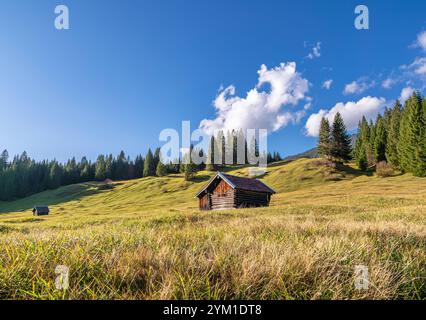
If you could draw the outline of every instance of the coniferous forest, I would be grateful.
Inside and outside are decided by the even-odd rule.
[[[359,123],[355,144],[352,151],[350,136],[347,132],[341,115],[337,113],[332,124],[326,119],[322,119],[318,142],[318,153],[322,156],[336,162],[344,162],[353,159],[359,169],[365,171],[369,169],[384,170],[396,170],[402,173],[411,173],[416,176],[426,177],[426,100],[419,92],[415,92],[405,103],[403,107],[398,99],[392,108],[386,108],[383,115],[379,114],[375,120],[368,122],[364,116]]]
[[[191,160],[188,164],[184,164],[178,159],[173,163],[163,164],[160,160],[160,148],[154,149],[154,153],[150,148],[145,156],[139,155],[133,160],[122,151],[118,156],[108,155],[101,155],[93,162],[84,157],[79,161],[73,158],[64,163],[53,160],[36,161],[28,156],[26,152],[11,158],[7,150],[3,151],[0,156],[0,201],[9,201],[14,199],[21,198],[50,189],[55,189],[61,186],[92,181],[119,180],[129,180],[152,176],[163,176],[170,174],[183,172],[186,180],[190,180],[195,176],[197,171],[205,169],[212,171],[223,169],[224,165],[218,166],[207,160],[214,158],[214,148],[210,145],[209,151],[198,150],[201,158],[204,154],[207,159],[203,164],[195,165]],[[231,143],[224,143],[221,148],[223,163],[225,163],[225,153],[230,151],[225,149],[232,145],[235,150],[232,150],[234,161],[230,165],[237,165],[236,148],[237,144],[232,141]],[[283,160],[277,151],[266,155],[268,163]],[[225,135],[222,131],[216,137],[212,137],[211,143],[225,142]],[[236,132],[227,133],[227,139],[237,139]],[[257,150],[256,155],[259,155]]]

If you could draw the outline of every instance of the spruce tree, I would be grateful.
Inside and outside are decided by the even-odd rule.
[[[61,184],[62,175],[62,171],[60,167],[56,161],[54,161],[51,166],[51,168],[49,174],[49,179],[48,186],[50,189],[54,189],[58,188]]]
[[[101,181],[105,180],[106,176],[106,168],[105,159],[104,155],[99,155],[96,162],[95,169],[95,178],[97,181]]]
[[[157,165],[156,171],[156,175],[159,177],[162,177],[167,175],[167,170],[166,166],[161,162],[163,161],[159,161]]]
[[[376,126],[374,145],[374,152],[376,163],[384,161],[386,161],[386,155],[387,133],[384,118],[379,115],[377,119]]]
[[[213,134],[210,139],[209,150],[208,150],[206,166],[206,170],[209,171],[215,171],[216,169],[216,167],[214,161],[214,153],[215,139]]]
[[[319,155],[326,158],[330,158],[331,144],[331,139],[330,124],[328,120],[329,119],[322,118],[320,127],[318,143],[318,151]]]
[[[374,159],[374,156],[372,156],[372,149],[370,145],[370,127],[365,117],[363,116],[362,120],[359,122],[357,136],[354,150],[353,154],[358,167],[360,169],[365,171],[369,163],[368,159],[371,154],[370,158]]]
[[[184,155],[184,160],[183,169],[184,177],[185,181],[189,181],[195,177],[197,171],[197,167],[195,163],[192,161],[192,157],[193,147],[192,144],[188,153]]]
[[[144,168],[143,175],[144,177],[153,176],[155,173],[156,168],[155,166],[153,153],[149,147],[144,163]]]
[[[423,103],[419,94],[415,92],[406,102],[402,115],[400,130],[400,136],[398,144],[398,151],[400,167],[403,172],[411,172],[415,175],[420,176],[426,175],[426,152],[424,135],[425,137],[425,118],[423,110]]]
[[[339,111],[335,116],[331,132],[331,149],[330,153],[332,158],[336,161],[342,163],[351,159],[351,150],[352,152],[351,143],[351,139],[347,132],[345,124],[343,119]]]
[[[0,171],[2,171],[6,169],[8,162],[9,155],[7,150],[5,150],[1,153],[0,158]]]
[[[399,162],[398,147],[397,149],[400,133],[400,127],[402,112],[402,107],[398,99],[391,111],[391,115],[388,133],[387,140],[386,153],[386,157],[390,165],[395,168],[399,168]]]

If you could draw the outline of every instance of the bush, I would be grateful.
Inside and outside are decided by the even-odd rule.
[[[383,161],[376,164],[376,172],[378,176],[383,177],[389,177],[393,175],[394,173],[394,172],[393,168],[384,161]]]

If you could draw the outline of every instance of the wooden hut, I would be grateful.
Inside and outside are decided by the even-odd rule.
[[[264,207],[269,205],[272,195],[276,192],[264,183],[257,179],[248,178],[233,176],[219,172],[195,195],[199,200],[199,206],[200,210],[215,210],[252,207]]]
[[[34,206],[33,210],[32,211],[34,216],[41,216],[48,215],[50,211],[48,206]]]

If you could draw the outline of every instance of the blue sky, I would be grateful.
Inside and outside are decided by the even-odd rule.
[[[360,1],[253,1],[249,0],[213,1],[202,0],[136,1],[69,1],[1,0],[0,5],[0,149],[7,148],[12,155],[26,150],[35,159],[54,158],[63,161],[71,156],[95,158],[100,153],[117,153],[122,149],[132,156],[159,145],[158,134],[165,128],[180,129],[181,121],[188,119],[195,130],[203,119],[214,120],[218,114],[213,101],[227,86],[235,87],[234,98],[242,100],[252,88],[270,95],[268,84],[257,87],[259,79],[258,71],[264,64],[267,71],[295,62],[295,71],[290,77],[309,83],[293,103],[279,105],[279,111],[271,115],[273,123],[278,115],[287,114],[289,120],[269,135],[268,148],[287,156],[315,146],[316,138],[308,135],[306,123],[314,133],[315,115],[331,117],[336,110],[346,110],[349,123],[355,121],[363,109],[372,117],[401,95],[402,90],[423,89],[425,83],[425,49],[418,37],[426,28],[426,3],[418,1],[364,1],[370,12],[370,30],[357,30],[354,26],[354,10]],[[70,11],[70,30],[55,30],[54,25],[54,7],[59,4],[67,5]],[[240,117],[232,100],[227,100],[227,108],[234,110],[233,117],[245,119],[251,112]],[[330,89],[322,87],[325,80],[332,80]]]

